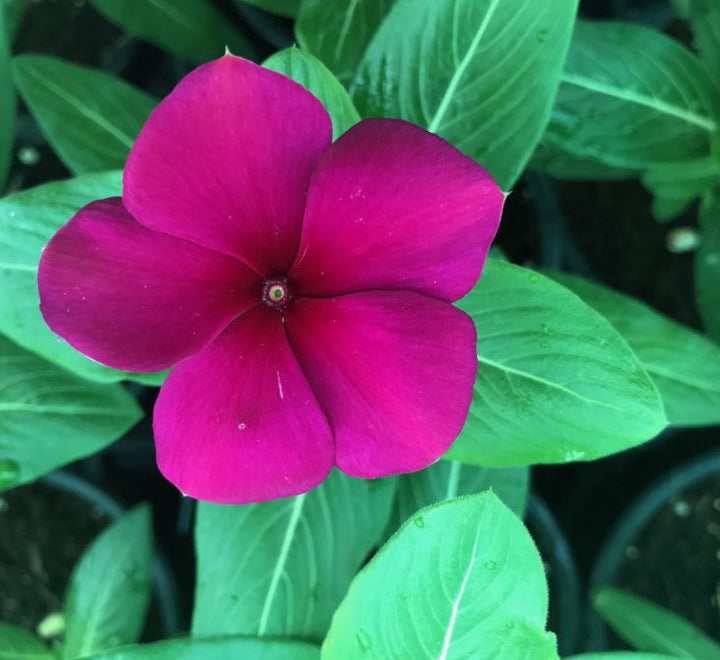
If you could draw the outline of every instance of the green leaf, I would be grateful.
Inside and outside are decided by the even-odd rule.
[[[9,44],[13,42],[16,36],[23,18],[25,11],[30,0],[0,0],[0,13],[4,11],[5,23],[2,28]]]
[[[151,644],[133,646],[92,656],[86,660],[320,660],[319,648],[310,645],[291,641],[270,641],[237,637],[228,637],[215,639],[178,639]]]
[[[0,491],[32,480],[60,466],[99,451],[129,430],[142,416],[142,412],[131,395],[118,385],[98,385],[80,379],[26,351],[0,336]]]
[[[578,655],[567,658],[564,660],[679,660],[676,656],[661,655],[650,653],[626,652],[608,652],[606,653],[594,653]]]
[[[68,168],[75,173],[94,172],[123,167],[130,148],[155,104],[156,100],[122,80],[111,75],[50,57],[31,55],[23,55],[13,59],[14,76],[19,91],[52,147]]]
[[[291,78],[303,86],[319,99],[330,115],[332,120],[334,130],[333,134],[334,140],[361,119],[346,90],[321,61],[308,53],[297,48],[293,47],[276,53],[264,62],[263,66]]]
[[[362,116],[387,116],[405,119],[439,134],[486,167],[504,189],[508,189],[519,176],[538,142],[549,119],[570,37],[578,3],[572,0],[398,0],[368,48],[354,84],[354,98]]]
[[[441,503],[422,510],[388,542],[355,579],[334,617],[322,650],[322,660],[352,660],[356,658],[422,658],[490,660],[546,660],[557,658],[554,636],[545,632],[548,602],[547,586],[542,561],[532,539],[520,520],[490,492]]]
[[[4,90],[0,96],[0,195],[2,194],[12,161],[15,132],[15,124],[16,104],[14,88],[12,79],[9,40],[6,23],[6,15],[7,9],[4,4],[0,4],[0,90]]]
[[[140,505],[124,515],[98,537],[83,555],[73,572],[65,602],[65,617],[66,629],[62,658],[69,660],[137,641],[143,629],[151,592],[153,548],[151,514],[149,506]]]
[[[476,289],[457,304],[474,319],[478,330],[479,375],[468,420],[463,431],[448,453],[450,458],[488,466],[497,466],[589,460],[624,450],[654,437],[665,425],[666,421],[658,392],[630,347],[603,317],[566,288],[536,273],[507,263],[489,260]]]
[[[720,194],[706,200],[700,212],[701,243],[695,258],[695,284],[698,308],[705,327],[708,333],[716,342],[720,343]]]
[[[683,0],[682,15],[690,21],[694,39],[694,44],[698,49],[700,58],[709,70],[716,78],[720,73],[720,6],[716,0]]]
[[[593,599],[594,607],[618,635],[639,651],[671,654],[683,658],[693,658],[697,660],[720,660],[720,646],[692,624],[669,611],[646,600],[612,587],[603,587],[595,592]]]
[[[35,636],[24,629],[0,622],[0,660],[52,660],[56,657],[45,645],[42,641]]]
[[[571,290],[606,318],[634,350],[644,368],[659,389],[668,419],[671,424],[684,426],[720,424],[720,348],[695,331],[678,324],[637,300],[583,279],[560,273],[548,273],[548,275]]]
[[[122,172],[108,172],[97,174],[89,174],[64,181],[49,183],[0,199],[0,300],[0,331],[22,347],[32,351],[80,376],[102,382],[114,382],[123,379],[130,379],[149,384],[160,384],[166,374],[134,374],[109,368],[82,355],[53,333],[47,326],[40,313],[37,286],[37,268],[43,248],[55,232],[83,206],[91,201],[121,194]]]
[[[258,7],[272,13],[289,18],[294,18],[298,14],[303,0],[243,0],[244,3]]]
[[[210,0],[91,0],[93,7],[108,20],[136,36],[189,61],[198,64],[222,56],[226,47],[234,54],[256,60],[257,53],[244,34],[218,10]]]
[[[306,494],[265,503],[232,507],[199,503],[196,531],[198,574],[192,630],[195,636],[238,634],[256,636],[290,636],[322,640],[334,611],[359,567],[373,546],[379,541],[388,519],[395,483],[393,479],[370,481],[352,479],[335,470],[321,486]]]
[[[551,120],[543,137],[540,154],[542,168],[556,177],[570,179],[600,178],[598,167],[619,169],[623,173],[645,170],[674,161],[683,161],[706,156],[709,151],[710,134],[718,128],[718,104],[720,89],[694,55],[678,43],[657,31],[636,24],[579,21],[576,27]]]
[[[303,0],[296,25],[296,35],[301,46],[317,56],[343,81],[350,81],[355,74],[359,63],[371,40],[396,0]]]
[[[399,476],[395,501],[387,533],[392,533],[413,514],[423,507],[460,496],[474,494],[490,489],[519,517],[523,517],[529,486],[529,470],[525,468],[483,468],[454,461],[442,460],[421,471]]]

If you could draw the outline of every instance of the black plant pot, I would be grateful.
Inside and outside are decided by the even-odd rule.
[[[102,530],[124,513],[123,507],[110,495],[70,472],[56,471],[31,484],[3,493],[0,497],[0,524],[3,530],[0,541],[0,619],[32,630],[47,614],[60,609],[70,575],[75,564],[87,547]],[[143,638],[148,641],[168,637],[178,633],[181,629],[176,580],[163,554],[156,549],[153,571],[153,594]]]
[[[688,619],[715,639],[720,638],[720,623],[717,588],[720,583],[720,452],[714,451],[680,465],[657,480],[627,509],[599,553],[591,575],[591,586],[614,585],[648,599]],[[591,610],[588,614],[588,650],[596,651],[622,647],[621,643],[611,634],[596,613]]]
[[[562,656],[572,655],[578,650],[581,634],[583,597],[575,561],[564,534],[547,505],[534,493],[529,499],[525,519],[527,525],[538,547],[544,562],[549,585],[550,599],[549,628],[557,635],[559,650]]]

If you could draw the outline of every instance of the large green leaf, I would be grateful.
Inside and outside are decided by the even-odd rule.
[[[692,624],[671,612],[644,599],[611,587],[605,587],[594,593],[593,602],[595,608],[617,633],[637,650],[658,653],[665,653],[684,658],[692,658],[696,660],[720,660],[720,646]]]
[[[55,151],[68,168],[75,173],[94,172],[123,167],[130,149],[141,128],[157,101],[122,80],[103,72],[72,64],[56,58],[32,55],[24,55],[13,59],[14,76],[19,91]]]
[[[151,644],[133,646],[92,656],[87,660],[319,660],[320,654],[318,648],[310,645],[291,641],[269,641],[249,638],[233,637],[212,639],[178,639]]]
[[[4,9],[5,22],[3,28],[9,44],[13,42],[16,36],[23,18],[25,11],[30,0],[0,0],[0,8]]]
[[[699,311],[708,334],[720,344],[720,194],[705,200],[700,212],[701,243],[695,257],[695,285]]]
[[[562,77],[562,84],[536,160],[547,171],[557,177],[572,179],[599,178],[602,168],[616,168],[622,171],[641,171],[672,161],[682,161],[708,155],[710,134],[718,128],[720,89],[696,57],[681,45],[661,33],[639,25],[616,22],[578,22]]]
[[[521,173],[541,136],[551,112],[576,13],[577,0],[398,0],[367,50],[354,85],[354,98],[362,116],[390,116],[408,120],[442,136],[486,167],[504,189],[508,189]]]
[[[0,491],[30,481],[60,466],[98,451],[120,437],[142,417],[142,412],[131,395],[118,385],[98,385],[80,379],[28,352],[0,336]]]
[[[260,8],[272,13],[290,18],[297,16],[303,0],[241,0],[246,4],[252,5]]]
[[[520,520],[490,492],[453,500],[421,510],[387,543],[355,579],[334,617],[322,651],[323,660],[351,660],[355,658],[421,658],[491,660],[549,660],[557,657],[554,636],[545,632],[548,601],[547,587],[542,561],[530,536]]]
[[[62,650],[63,660],[69,660],[137,641],[144,625],[151,592],[153,548],[150,507],[142,504],[124,515],[98,537],[83,555],[73,572],[65,602],[65,639]]]
[[[529,485],[529,468],[483,468],[454,461],[442,460],[421,471],[399,476],[393,511],[387,533],[392,533],[413,514],[423,507],[462,495],[474,494],[491,489],[512,511],[522,518],[524,513]]]
[[[608,652],[606,653],[594,653],[578,655],[567,658],[564,660],[679,660],[676,656],[661,655],[650,653],[628,652]]]
[[[55,656],[45,645],[42,641],[35,636],[24,629],[0,622],[0,660],[54,660]]]
[[[337,138],[343,133],[360,120],[359,114],[345,89],[326,66],[317,58],[302,50],[292,47],[276,53],[264,62],[263,66],[289,77],[302,85],[319,99],[330,115],[333,123],[333,137]]]
[[[12,79],[9,40],[6,25],[6,9],[3,3],[0,3],[0,88],[1,92],[0,97],[0,196],[4,188],[6,179],[12,162],[12,158],[15,134],[15,121],[16,105],[14,87]]]
[[[193,63],[201,63],[222,56],[226,47],[234,54],[255,59],[257,54],[245,35],[216,8],[211,0],[91,0],[93,7],[106,18],[129,32]]]
[[[716,78],[720,75],[720,4],[715,0],[673,0],[681,14],[690,21],[694,38],[694,43],[698,50],[701,59]]]
[[[77,352],[49,329],[40,314],[37,286],[37,268],[43,248],[55,232],[83,206],[91,201],[120,194],[122,178],[120,171],[96,174],[89,174],[64,181],[50,183],[0,199],[0,315],[0,331],[18,344],[81,376],[103,382],[112,382],[124,379],[131,379],[151,384],[161,382],[164,374],[133,374],[105,367]]]
[[[192,630],[195,636],[241,634],[255,636],[291,636],[319,640],[323,638],[333,613],[357,570],[373,546],[378,542],[387,523],[394,489],[394,479],[371,481],[353,479],[335,470],[321,486],[306,494],[265,503],[232,507],[203,503],[199,505],[196,535],[198,574]]]
[[[479,374],[468,420],[463,431],[448,453],[450,457],[477,464],[495,466],[561,462],[593,459],[626,449],[654,437],[666,424],[659,394],[632,350],[607,320],[567,289],[549,279],[531,271],[503,262],[489,260],[476,289],[457,304],[474,318],[478,331]]]
[[[396,0],[303,0],[296,27],[296,34],[299,42],[302,46],[316,55],[343,81],[351,80],[370,41]]]
[[[676,425],[701,425],[720,424],[720,348],[695,331],[678,324],[639,301],[583,279],[559,273],[548,273],[551,277],[573,291],[592,307],[605,316],[630,345],[659,389],[669,422]]]

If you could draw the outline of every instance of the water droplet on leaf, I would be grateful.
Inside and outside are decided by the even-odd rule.
[[[424,526],[424,521],[422,517],[418,516],[413,519],[414,524],[419,528],[423,528]]]

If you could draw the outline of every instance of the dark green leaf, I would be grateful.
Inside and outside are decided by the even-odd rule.
[[[398,0],[367,50],[354,85],[354,98],[362,116],[387,116],[405,119],[439,134],[486,167],[504,189],[510,187],[520,174],[535,148],[549,119],[578,6],[576,0]]]
[[[69,169],[75,173],[94,172],[123,167],[130,148],[155,104],[156,100],[120,79],[105,73],[76,65],[56,58],[31,55],[24,55],[13,59],[14,77],[21,95],[53,148]]]
[[[343,81],[351,80],[370,41],[396,0],[303,0],[296,27],[298,42],[305,48],[317,56]]]
[[[716,341],[720,343],[720,194],[705,200],[700,212],[701,243],[695,257],[695,285],[699,311],[708,334]]]
[[[260,8],[272,13],[290,18],[294,18],[298,14],[303,0],[242,0],[246,3]]]
[[[143,628],[151,591],[151,575],[153,552],[151,514],[148,505],[141,505],[124,515],[98,537],[83,555],[73,572],[65,602],[65,619],[66,627],[63,654],[64,660],[72,660],[94,653],[137,641]]]
[[[395,501],[388,531],[390,535],[409,517],[423,507],[460,496],[478,493],[490,489],[518,516],[523,517],[529,486],[529,470],[525,468],[483,468],[454,461],[442,460],[421,471],[399,476]]]
[[[718,128],[720,89],[694,55],[679,44],[661,33],[639,25],[614,22],[578,22],[562,78],[562,83],[539,154],[542,167],[554,176],[567,179],[614,178],[612,170],[618,168],[620,176],[672,162],[704,157],[708,154],[710,134]]]
[[[666,424],[659,393],[632,350],[607,320],[564,287],[534,272],[502,262],[489,260],[476,289],[457,304],[474,318],[478,331],[479,376],[475,386],[475,395],[464,430],[447,455],[451,458],[487,466],[515,465],[589,460],[621,451],[654,437]]]
[[[159,384],[166,374],[131,374],[106,367],[82,355],[54,334],[46,325],[40,313],[37,286],[37,268],[43,248],[55,232],[83,206],[91,201],[120,194],[122,178],[120,171],[85,175],[64,181],[50,183],[0,199],[0,300],[0,331],[18,344],[81,376],[103,382],[113,382],[123,379],[130,379],[151,384]]]
[[[249,638],[228,637],[213,639],[179,639],[144,645],[133,646],[93,656],[87,660],[320,660],[319,648],[293,641],[268,641]]]
[[[270,57],[263,65],[268,68],[291,78],[303,86],[320,100],[330,115],[333,123],[333,134],[334,140],[360,120],[359,115],[345,89],[323,63],[309,53],[293,47],[279,52]]]
[[[643,366],[659,389],[669,422],[676,425],[703,425],[720,424],[720,348],[695,331],[678,324],[637,300],[580,278],[558,273],[548,273],[551,277],[574,292],[606,318],[623,337],[635,352]]]
[[[221,56],[227,47],[233,54],[255,59],[257,54],[245,35],[217,9],[210,0],[91,0],[93,7],[107,19],[127,31],[193,63],[202,63]]]
[[[378,542],[387,523],[394,489],[394,480],[365,481],[350,478],[335,470],[322,485],[307,494],[265,503],[232,507],[203,503],[199,505],[196,532],[198,575],[192,631],[196,635],[242,634],[254,636],[289,636],[321,640],[329,625],[331,617],[357,570],[373,546]]]
[[[3,90],[0,94],[0,194],[1,196],[12,161],[14,142],[16,105],[14,87],[12,79],[9,39],[6,24],[6,13],[8,9],[0,3],[0,90]]]
[[[8,43],[12,44],[16,36],[26,9],[30,0],[0,0],[0,14],[4,8],[5,23],[3,29],[7,38]]]
[[[675,656],[661,655],[650,653],[626,652],[609,652],[607,653],[594,653],[578,655],[565,659],[568,660],[681,660]]]
[[[543,564],[533,541],[520,520],[490,492],[449,501],[421,510],[388,542],[355,579],[334,617],[322,651],[323,660],[353,660],[357,658],[421,658],[491,660],[548,660],[557,658],[554,636],[545,632],[548,598]]]
[[[683,0],[681,9],[682,15],[690,21],[696,46],[699,52],[700,57],[711,73],[717,78],[720,73],[720,4],[715,0]]]
[[[696,660],[720,660],[720,646],[691,624],[675,614],[644,599],[611,587],[605,587],[594,593],[593,602],[595,608],[614,630],[621,637],[638,650],[657,653],[665,653],[684,658],[692,658]]]
[[[56,656],[47,648],[43,642],[34,635],[21,628],[0,622],[0,660],[53,660]]]
[[[118,385],[98,385],[78,378],[26,351],[0,336],[0,491],[30,481],[60,466],[98,451],[120,437],[142,417],[142,412],[131,395]]]

